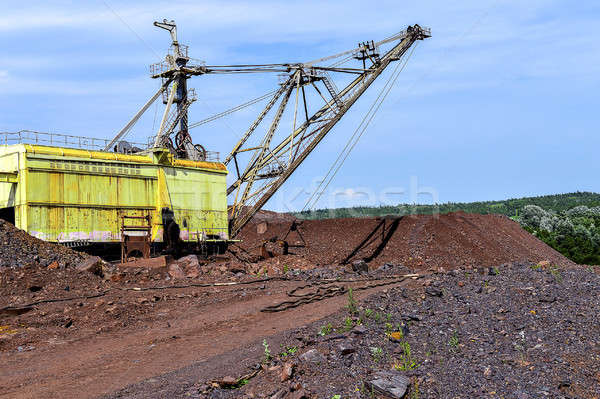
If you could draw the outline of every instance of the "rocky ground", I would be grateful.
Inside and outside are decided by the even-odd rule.
[[[0,219],[0,273],[3,267],[8,267],[17,268],[27,266],[38,266],[49,267],[54,269],[75,266],[85,259],[86,255],[62,246],[52,244],[38,239],[17,228],[12,224]]]
[[[246,356],[243,364],[257,362],[258,366],[217,381],[203,380],[185,386],[186,397],[235,398],[333,398],[368,397],[379,389],[392,397],[427,398],[493,397],[516,398],[600,398],[598,303],[600,284],[593,269],[573,264],[505,217],[458,214],[436,217],[424,216],[395,219],[344,219],[304,222],[286,238],[291,246],[289,255],[262,258],[260,249],[261,242],[268,241],[266,249],[276,255],[280,245],[270,237],[284,238],[292,221],[266,215],[244,228],[242,243],[234,245],[226,255],[203,260],[193,255],[177,260],[167,258],[153,259],[150,265],[95,263],[99,267],[81,269],[92,257],[34,238],[0,220],[0,350],[8,367],[0,373],[0,385],[10,384],[9,397],[55,396],[69,393],[68,385],[81,383],[72,371],[89,379],[89,398],[121,388],[135,381],[214,356],[215,370],[230,369],[227,360],[216,356],[230,350],[228,359],[234,359],[236,343],[228,340],[233,335],[261,349],[263,356]],[[260,309],[288,299],[285,292],[306,283],[317,283],[324,279],[346,280],[382,277],[417,272],[430,276],[399,289],[370,288],[370,292],[385,292],[357,304],[356,311],[336,312],[347,299],[338,297],[278,313],[262,313]],[[154,397],[150,387],[138,397]],[[334,313],[321,321],[299,328],[297,327]],[[224,340],[219,347],[211,346],[211,340]],[[18,369],[20,365],[28,364],[29,374]],[[342,285],[359,288],[361,281]],[[278,342],[268,344],[276,334]],[[94,368],[103,370],[97,377]]]
[[[373,397],[408,398],[600,398],[600,278],[594,269],[585,267],[562,269],[550,264],[514,263],[476,270],[461,269],[430,275],[418,290],[392,289],[358,303],[356,309],[346,310],[316,323],[290,332],[281,347],[268,347],[256,370],[258,374],[252,378],[252,369],[247,377],[227,376],[217,381],[205,381],[187,392],[191,397],[220,398],[369,398]]]

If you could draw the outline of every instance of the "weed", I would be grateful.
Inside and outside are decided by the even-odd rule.
[[[534,264],[536,265],[531,265],[531,269],[534,270],[538,270],[542,269],[542,265],[540,264]]]
[[[357,303],[353,296],[353,292],[352,288],[349,288],[348,293],[348,301],[347,308],[350,314],[354,315],[358,313],[357,307]]]
[[[383,355],[383,349],[378,347],[371,347],[370,349],[373,357],[374,362],[378,363]]]
[[[267,339],[263,339],[264,357],[264,363],[268,363],[272,358],[271,352],[269,348],[269,346],[266,340]]]
[[[353,328],[354,324],[352,319],[350,317],[346,317],[344,321],[344,325],[341,329],[341,331],[345,332],[349,331]]]
[[[415,378],[413,381],[412,388],[410,396],[411,399],[420,399],[420,394],[419,383],[418,379]]]
[[[400,362],[393,365],[396,370],[405,371],[411,370],[417,368],[418,366],[417,362],[413,359],[410,345],[407,341],[401,341],[400,345],[404,353],[400,357]]]
[[[292,356],[297,352],[298,348],[297,346],[292,346],[294,347],[285,347],[284,350],[279,354],[281,358],[282,357]],[[282,347],[283,349],[283,344]]]
[[[375,321],[378,323],[380,323],[382,318],[382,314],[378,312],[376,312],[375,317]]]
[[[238,389],[242,387],[247,384],[248,384],[249,380],[250,379],[244,378],[240,379],[234,384],[223,387],[226,389],[232,389],[230,390]]]
[[[370,318],[372,316],[373,312],[373,310],[367,308],[366,310],[365,308],[364,314],[366,318]]]
[[[341,395],[340,394],[336,394],[332,396],[332,399],[341,399]]]
[[[392,318],[392,317],[391,313],[387,313],[386,316],[386,320],[389,324],[391,322]]]
[[[389,322],[385,324],[385,334],[386,336],[390,336],[390,335],[393,331],[393,325]]]
[[[328,334],[332,333],[333,329],[333,327],[331,323],[327,323],[329,324],[322,326],[318,334],[322,336],[328,335]]]
[[[451,352],[455,352],[458,350],[459,344],[459,340],[458,335],[456,330],[450,338],[448,344],[450,346],[450,350]]]
[[[493,271],[495,275],[499,275],[500,273],[499,268],[497,267],[493,267]]]
[[[289,270],[288,265],[284,265],[283,268],[283,274],[287,274]]]
[[[562,276],[558,267],[554,266],[550,266],[549,269],[549,271],[553,277],[556,282],[561,282],[562,280]]]

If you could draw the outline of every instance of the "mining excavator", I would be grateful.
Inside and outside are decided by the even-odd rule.
[[[178,42],[176,22],[164,20],[153,24],[170,33],[171,47],[164,60],[150,67],[151,77],[160,81],[160,87],[112,139],[87,138],[23,130],[15,133],[1,133],[0,141],[0,216],[40,239],[77,247],[120,242],[126,257],[136,250],[146,255],[150,246],[177,248],[183,244],[190,244],[203,251],[222,251],[286,181],[380,75],[394,62],[396,67],[369,111],[376,111],[411,55],[417,42],[431,36],[429,29],[414,25],[383,40],[361,42],[353,49],[306,62],[250,65],[210,65],[189,57],[187,46]],[[280,81],[272,91],[195,123],[188,123],[190,107],[198,98],[189,84],[190,77],[217,74],[257,74],[276,73]],[[260,103],[265,105],[221,163],[216,153],[193,141],[190,130]],[[145,144],[127,142],[125,138],[146,111],[161,98],[164,107],[158,128]],[[227,183],[227,173],[233,173],[233,180]],[[362,125],[367,125],[370,119],[363,119]]]

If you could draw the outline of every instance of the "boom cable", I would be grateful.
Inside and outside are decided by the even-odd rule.
[[[373,103],[338,156],[329,169],[325,177],[307,200],[301,212],[306,210],[310,206],[310,210],[315,206],[338,172],[343,164],[358,142],[379,109],[381,105],[389,93],[401,73],[404,69],[417,46],[415,45],[404,61],[404,63],[399,63]]]

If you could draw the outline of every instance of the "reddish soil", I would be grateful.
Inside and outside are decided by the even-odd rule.
[[[414,270],[445,268],[492,266],[515,261],[527,261],[538,262],[544,260],[560,266],[572,266],[572,262],[521,228],[519,224],[506,217],[498,215],[480,215],[458,212],[442,215],[426,215],[408,216],[398,219],[363,218],[359,219],[351,218],[301,221],[298,230],[308,245],[304,247],[293,247],[293,245],[302,245],[302,241],[297,232],[290,232],[287,239],[290,245],[290,258],[286,261],[293,265],[297,264],[328,265],[339,264],[345,260],[349,262],[365,258],[373,269],[387,263],[402,264]],[[267,231],[258,235],[260,222],[249,223],[240,234],[241,247],[254,254],[260,254],[259,248],[263,241],[276,237],[284,238],[292,222],[276,220],[267,221]],[[373,234],[367,245],[354,252],[371,233]],[[274,253],[279,250],[270,244]],[[279,259],[279,264],[286,263]]]
[[[207,287],[191,286],[211,282],[248,282],[266,270],[271,277],[285,272],[297,279],[316,279],[345,274],[354,260],[367,259],[372,270],[388,262],[418,271],[493,266],[513,261],[544,261],[561,266],[574,265],[505,217],[457,214],[408,217],[396,220],[366,219],[340,219],[302,222],[298,230],[309,246],[295,247],[302,241],[296,231],[287,236],[291,254],[262,260],[258,256],[260,244],[271,237],[284,237],[292,222],[263,212],[261,219],[248,225],[241,234],[242,242],[231,248],[235,254],[195,265],[196,271],[183,266],[184,277],[177,279],[167,268],[107,270],[104,278],[74,268],[83,257],[72,251],[36,240],[6,225],[0,230],[0,261],[9,267],[0,268],[0,350],[3,360],[0,376],[0,397],[20,398],[57,397],[95,397],[117,391],[126,386],[204,361],[208,362],[215,375],[229,374],[232,364],[245,364],[238,351],[275,334],[317,321],[341,309],[347,300],[340,296],[274,314],[261,313],[259,309],[288,299],[286,292],[303,282],[275,280],[233,286]],[[65,301],[39,303],[23,314],[12,313],[3,308],[57,299]],[[358,298],[389,288],[384,286],[357,293]],[[207,377],[194,367],[187,378]],[[257,233],[258,224],[266,222],[268,229],[261,234]],[[269,243],[268,249],[274,252],[280,250],[276,243]],[[371,235],[371,239],[356,252],[357,246]],[[245,360],[255,361],[255,353]],[[347,258],[348,264],[340,265]]]

